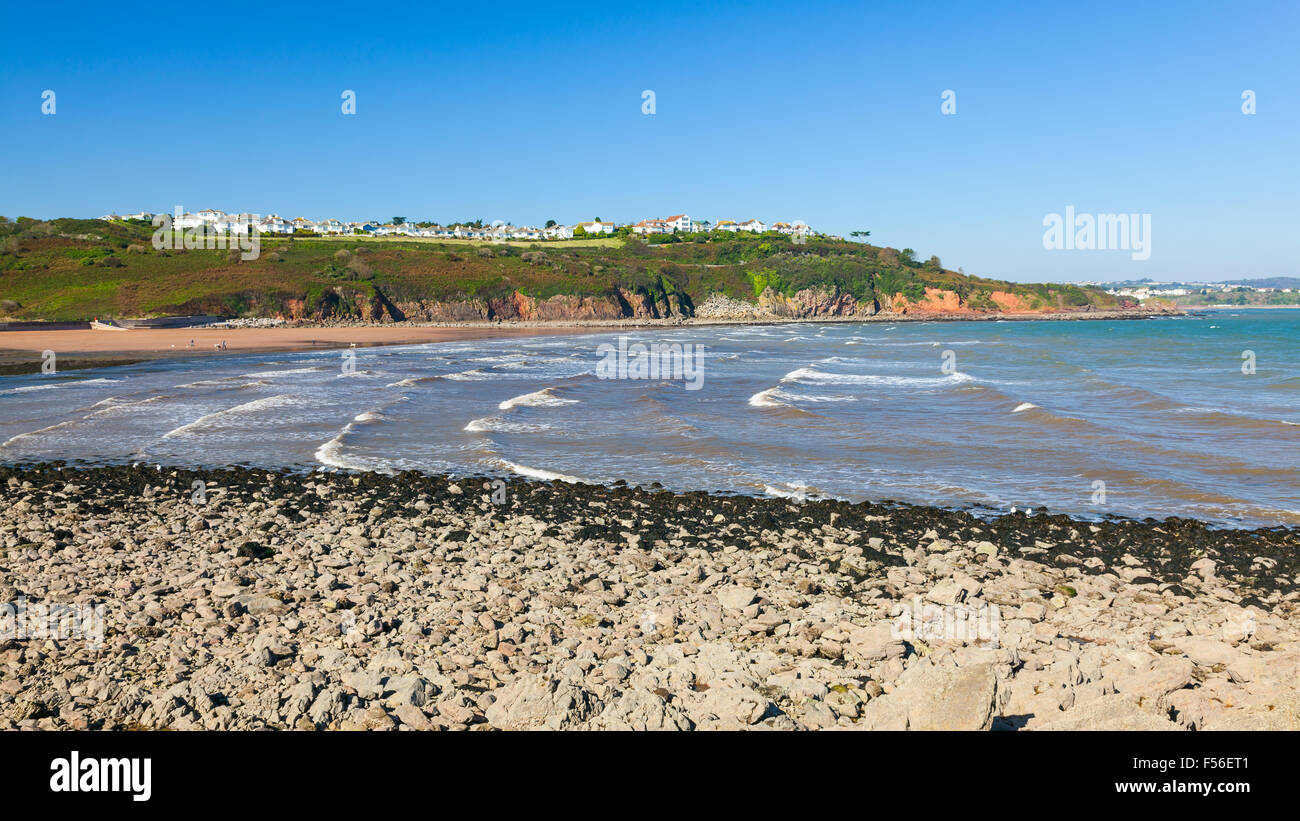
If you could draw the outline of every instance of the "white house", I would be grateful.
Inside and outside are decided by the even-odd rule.
[[[341,221],[331,218],[316,223],[316,232],[324,234],[342,234],[348,232],[348,228]]]
[[[577,227],[582,227],[587,235],[596,234],[614,234],[616,226],[612,221],[607,221],[593,220],[595,221],[579,223],[575,228],[575,233]]]
[[[293,224],[277,215],[273,214],[265,218],[258,223],[258,228],[260,232],[274,234],[292,234],[294,230]]]
[[[767,226],[759,220],[755,219],[751,219],[741,223],[738,227],[739,230],[761,233],[767,230]]]
[[[689,233],[694,230],[691,218],[687,215],[682,214],[668,217],[661,220],[669,232],[682,232]]]
[[[571,227],[559,224],[543,229],[543,236],[548,239],[571,239],[573,236],[573,230]]]
[[[715,230],[719,230],[733,232],[740,230],[739,224],[734,221],[724,219],[719,221],[714,227]]]

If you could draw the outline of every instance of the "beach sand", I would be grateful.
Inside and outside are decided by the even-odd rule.
[[[596,332],[601,328],[556,325],[518,326],[484,324],[464,327],[410,326],[305,327],[291,328],[200,328],[109,330],[25,330],[0,333],[0,375],[39,371],[44,350],[55,351],[59,370],[116,365],[175,356],[211,356],[267,351],[287,351],[447,342],[462,340]],[[224,342],[228,347],[220,352],[214,347]]]
[[[151,359],[271,351],[285,351],[411,344],[528,336],[609,332],[623,330],[693,326],[782,324],[791,322],[822,323],[965,321],[1016,321],[1142,319],[1159,314],[1139,311],[1097,311],[1068,313],[914,314],[898,315],[884,313],[868,316],[788,317],[768,315],[679,318],[598,320],[588,319],[568,321],[529,320],[498,323],[485,321],[429,324],[310,326],[263,328],[141,328],[126,330],[14,330],[0,332],[0,375],[39,372],[44,350],[56,352],[58,369],[67,370],[128,364]],[[222,352],[214,348],[224,341],[228,347]]]

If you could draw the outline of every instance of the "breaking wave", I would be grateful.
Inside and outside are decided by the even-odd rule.
[[[257,413],[273,408],[294,406],[300,403],[300,397],[288,393],[256,400],[202,416],[195,420],[165,433],[161,438],[166,439],[187,435],[213,427],[221,421]]]
[[[534,407],[544,407],[577,404],[578,400],[562,398],[554,395],[554,388],[550,387],[541,390],[511,398],[499,403],[498,408],[502,410],[509,410],[517,406]]]

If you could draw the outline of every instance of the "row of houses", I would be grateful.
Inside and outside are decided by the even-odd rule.
[[[249,213],[230,214],[216,209],[206,209],[191,213],[178,210],[171,218],[172,227],[178,230],[204,228],[222,233],[245,234],[255,227],[260,233],[285,235],[306,232],[322,235],[342,235],[365,234],[377,236],[405,236],[452,239],[518,240],[570,239],[576,236],[612,235],[624,229],[641,236],[715,230],[762,233],[771,230],[790,235],[805,236],[812,234],[812,229],[800,220],[792,223],[779,222],[769,225],[757,219],[743,221],[721,220],[714,224],[707,220],[696,222],[684,214],[620,225],[612,221],[596,220],[569,225],[556,224],[541,228],[526,226],[522,227],[498,223],[491,226],[451,225],[421,226],[409,223],[344,222],[333,218],[315,221],[302,218],[286,219],[274,214],[265,217]],[[124,215],[110,214],[100,217],[105,220],[138,220],[153,221],[155,215],[148,212]]]

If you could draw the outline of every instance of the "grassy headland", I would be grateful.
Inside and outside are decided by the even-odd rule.
[[[559,318],[616,315],[687,315],[713,294],[749,304],[785,304],[797,315],[932,312],[940,313],[1043,312],[1116,309],[1124,306],[1103,291],[1071,285],[1020,284],[968,276],[944,268],[936,257],[919,262],[911,251],[817,237],[798,245],[785,235],[712,233],[665,237],[494,244],[407,238],[262,236],[260,258],[242,261],[237,250],[154,250],[151,226],[144,223],[70,219],[0,220],[0,315],[13,319],[55,321],[182,314],[319,319]],[[554,310],[528,312],[549,299]]]

